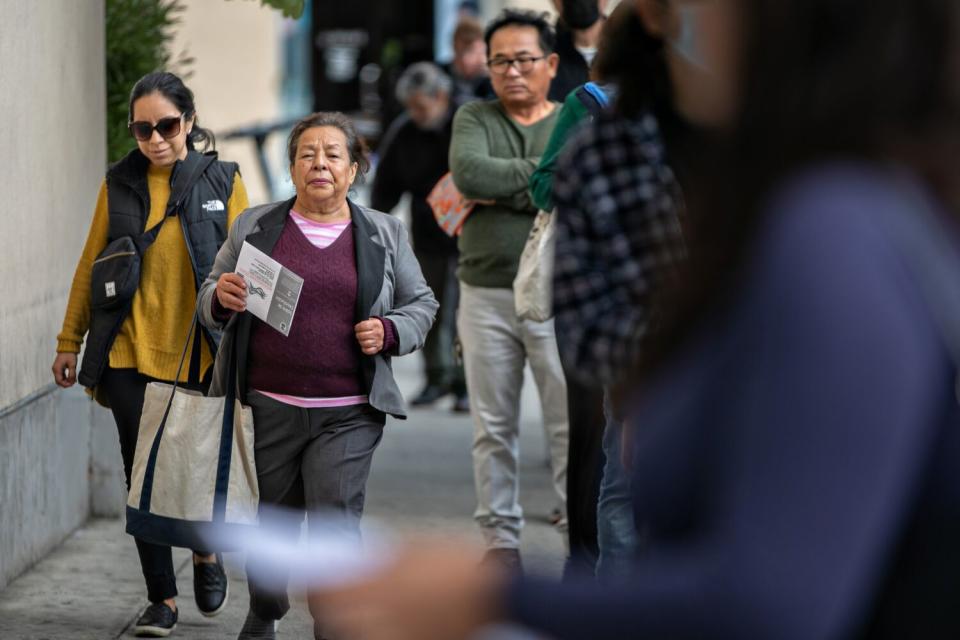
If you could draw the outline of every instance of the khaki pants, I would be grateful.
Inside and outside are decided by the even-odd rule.
[[[540,396],[544,426],[550,453],[554,488],[561,502],[565,504],[568,430],[566,384],[561,365],[552,320],[541,323],[518,319],[515,313],[513,291],[508,289],[474,287],[461,282],[461,297],[458,315],[458,331],[462,345],[471,412],[474,423],[473,464],[478,505],[474,515],[489,548],[517,548],[523,524],[523,512],[518,500],[518,445],[520,397],[525,363],[529,361]]]

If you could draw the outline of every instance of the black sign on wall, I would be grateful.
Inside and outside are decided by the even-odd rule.
[[[362,111],[370,115],[381,109],[385,99],[389,105],[394,79],[401,69],[412,62],[433,58],[433,0],[312,0],[313,47],[312,60],[315,110],[336,110],[352,113]]]

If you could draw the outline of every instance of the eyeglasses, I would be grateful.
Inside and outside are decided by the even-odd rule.
[[[504,58],[498,58],[487,61],[488,68],[495,74],[502,75],[506,73],[511,65],[515,66],[518,72],[522,74],[527,74],[532,70],[536,62],[547,57],[548,56],[520,56],[514,59]]]
[[[128,127],[132,136],[139,141],[144,142],[149,140],[152,136],[155,130],[165,139],[169,139],[177,136],[181,131],[181,126],[183,117],[182,113],[180,116],[163,118],[158,121],[155,125],[145,121],[137,121],[128,123]]]

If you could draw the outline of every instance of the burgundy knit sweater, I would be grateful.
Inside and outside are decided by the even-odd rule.
[[[271,254],[275,260],[303,278],[304,282],[290,332],[287,337],[255,318],[251,328],[248,370],[248,384],[251,389],[301,397],[328,398],[364,395],[368,392],[364,385],[361,369],[361,352],[354,331],[358,281],[352,227],[347,227],[336,241],[324,249],[313,246],[288,216],[283,230]],[[384,350],[389,351],[397,344],[396,331],[392,321],[380,318],[384,325]],[[221,318],[226,311],[214,296],[214,313]]]

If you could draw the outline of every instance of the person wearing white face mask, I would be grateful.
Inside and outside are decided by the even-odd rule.
[[[553,4],[558,14],[556,29],[556,52],[559,57],[557,74],[551,85],[548,97],[552,100],[562,102],[570,92],[590,80],[590,70],[598,49],[606,13],[607,0],[553,0]]]
[[[960,174],[954,156],[960,142],[960,99],[953,82],[960,45],[960,6],[953,0],[636,0],[647,29],[674,43],[664,48],[676,108],[689,122],[711,130],[721,146],[719,158],[690,192],[690,264],[673,295],[663,299],[658,334],[646,346],[634,388],[622,404],[636,436],[632,446],[634,517],[647,531],[647,545],[626,582],[608,587],[513,578],[475,570],[462,546],[440,550],[420,540],[379,576],[316,596],[344,629],[363,628],[367,640],[442,640],[467,637],[486,623],[509,620],[559,640],[581,638],[960,638],[960,617],[955,606],[960,524],[960,416],[955,385],[960,356],[960,306],[954,285],[960,276]],[[694,5],[692,49],[679,37]]]

